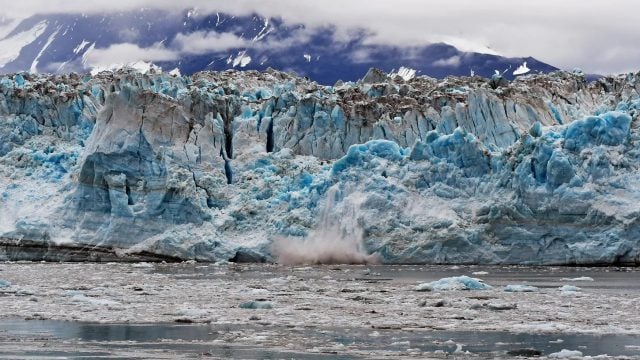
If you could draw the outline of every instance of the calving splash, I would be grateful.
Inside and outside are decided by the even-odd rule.
[[[366,198],[362,192],[356,191],[340,190],[340,185],[334,185],[327,191],[325,204],[320,213],[318,223],[305,239],[282,237],[276,238],[273,245],[272,251],[278,262],[283,265],[306,264],[371,264],[380,262],[378,253],[368,254],[364,242],[364,230],[358,222],[362,204]],[[336,211],[339,206],[341,211]]]

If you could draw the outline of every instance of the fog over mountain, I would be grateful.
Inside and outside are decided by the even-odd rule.
[[[454,3],[441,0],[428,1],[404,0],[391,2],[355,0],[335,2],[282,0],[272,1],[216,1],[190,0],[178,2],[141,0],[125,1],[119,0],[104,2],[28,0],[3,4],[5,24],[13,19],[25,19],[37,14],[82,14],[89,15],[121,13],[130,14],[143,8],[170,13],[173,20],[189,9],[196,18],[219,13],[242,17],[257,15],[267,18],[276,18],[286,25],[303,25],[306,29],[332,28],[331,40],[341,43],[363,34],[367,35],[363,41],[365,45],[385,46],[418,47],[436,43],[447,43],[461,51],[485,53],[510,57],[530,56],[568,71],[578,66],[588,73],[616,73],[633,71],[640,62],[640,48],[626,46],[640,41],[640,24],[635,19],[640,6],[633,0],[602,1],[592,0],[581,1],[575,0],[556,2],[549,0],[519,2],[500,0],[475,1],[463,0]],[[176,56],[176,47],[164,52],[146,48],[148,57],[164,58]],[[135,42],[136,37],[142,35],[123,26],[122,43]],[[237,39],[227,36],[215,42],[230,45],[241,45]],[[195,35],[182,39],[197,44],[203,37]],[[0,37],[12,28],[0,25]],[[113,50],[112,55],[127,48],[121,47]]]

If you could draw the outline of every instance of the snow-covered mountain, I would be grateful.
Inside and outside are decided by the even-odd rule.
[[[347,37],[336,34],[336,28],[330,25],[312,28],[299,24],[286,24],[279,18],[266,18],[259,15],[240,17],[219,13],[201,14],[194,10],[185,10],[180,17],[166,11],[143,9],[133,12],[92,15],[74,14],[38,15],[19,21],[5,19],[0,22],[0,73],[27,71],[45,73],[79,72],[112,68],[116,65],[144,60],[155,64],[167,71],[177,68],[183,75],[205,70],[222,70],[231,68],[247,70],[265,70],[269,67],[285,71],[292,71],[324,84],[332,84],[339,80],[355,80],[364,75],[370,67],[377,67],[388,72],[404,70],[407,74],[425,75],[440,78],[450,75],[477,75],[489,77],[497,70],[512,78],[520,66],[535,72],[549,72],[557,68],[531,58],[508,58],[493,54],[465,52],[443,43],[411,48],[374,45],[368,40],[369,34],[365,31],[355,31]]]

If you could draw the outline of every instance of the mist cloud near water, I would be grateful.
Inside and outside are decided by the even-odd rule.
[[[364,245],[364,231],[358,221],[358,217],[363,197],[360,193],[352,193],[344,198],[342,202],[338,205],[335,198],[339,195],[339,190],[334,186],[327,193],[327,198],[324,206],[320,212],[316,229],[312,230],[305,239],[285,237],[275,239],[272,248],[272,252],[276,258],[278,263],[284,265],[311,264],[375,264],[381,262],[377,253],[369,254]]]

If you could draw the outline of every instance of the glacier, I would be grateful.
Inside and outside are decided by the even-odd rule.
[[[43,75],[20,73],[0,77],[0,260],[107,261],[174,260],[261,262],[277,261],[282,248],[294,248],[303,260],[345,258],[358,262],[461,264],[640,264],[640,127],[640,73],[610,76],[588,83],[581,71],[523,75],[511,82],[472,77],[450,77],[439,80],[423,76],[410,78],[371,69],[362,80],[326,86],[276,70],[203,72],[188,76],[154,70],[144,73],[126,68],[94,74]]]

